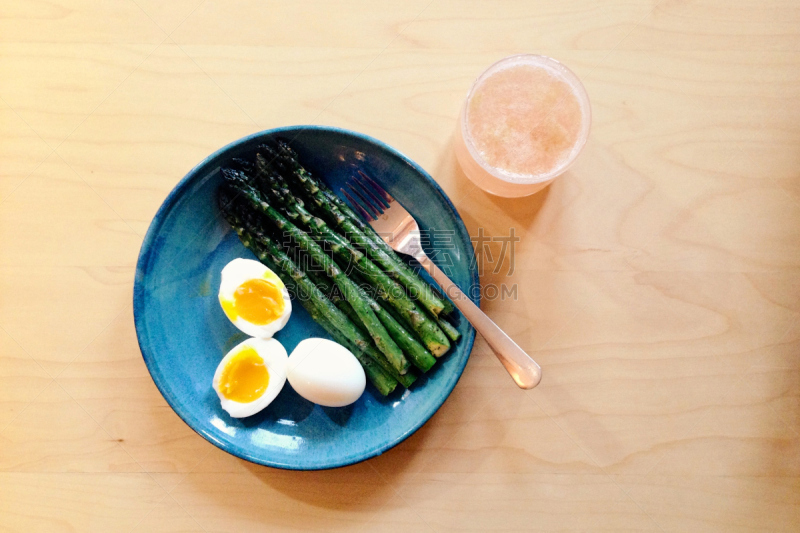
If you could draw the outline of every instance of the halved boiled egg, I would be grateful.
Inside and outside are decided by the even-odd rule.
[[[228,352],[217,367],[212,384],[220,399],[222,408],[232,417],[239,418],[254,415],[269,405],[276,397],[286,382],[288,361],[288,355],[282,344],[274,339],[248,338]]]
[[[219,294],[219,300],[225,314],[238,329],[247,334],[259,338],[269,338],[285,326],[290,317],[292,308],[289,293],[281,279],[271,270],[260,262],[247,259],[237,258],[228,263],[222,270]]]

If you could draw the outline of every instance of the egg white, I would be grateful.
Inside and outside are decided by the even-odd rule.
[[[218,297],[224,313],[239,330],[250,336],[261,338],[270,338],[285,326],[289,319],[292,311],[292,307],[289,292],[280,278],[270,269],[258,261],[248,259],[238,258],[228,263],[221,272],[221,279]],[[249,322],[240,316],[233,317],[229,315],[224,303],[232,304],[234,300],[234,294],[238,287],[249,280],[259,278],[267,280],[279,288],[283,297],[284,307],[283,314],[269,324],[259,325]]]
[[[355,403],[364,391],[366,384],[365,372],[355,356],[345,347],[333,341],[322,338],[308,338],[299,343],[288,359],[287,379],[294,390],[302,397],[314,403],[329,407],[340,407]]]
[[[288,356],[286,351],[282,344],[275,339],[269,339],[249,338],[230,350],[221,361],[217,368],[212,381],[212,387],[216,391],[221,403],[221,407],[232,417],[241,418],[254,415],[268,406],[277,396],[283,387],[287,378]],[[224,397],[220,391],[219,385],[222,374],[227,365],[239,352],[248,347],[253,348],[263,360],[269,374],[269,381],[266,389],[262,395],[252,402],[246,403],[237,402]]]

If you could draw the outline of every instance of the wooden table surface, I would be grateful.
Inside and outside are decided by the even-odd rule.
[[[386,531],[800,531],[800,11],[796,0],[504,1],[409,0],[404,2],[286,2],[199,0],[4,0],[0,13],[0,531]],[[380,138],[422,164],[450,195],[473,236],[520,236],[512,259],[496,239],[480,247],[486,261],[482,282],[517,286],[517,297],[485,302],[484,309],[542,363],[545,380],[531,392],[517,389],[480,338],[459,384],[441,410],[413,437],[376,459],[334,471],[290,472],[258,467],[227,455],[192,432],[163,401],[143,364],[132,321],[133,270],[143,234],[163,198],[190,168],[221,145],[258,130],[290,124],[324,124],[353,129]],[[589,144],[571,171],[535,197],[506,201],[472,187],[456,164],[450,143],[460,105],[471,82],[487,65],[506,55],[522,52],[548,54],[566,63],[582,78],[593,103],[594,121]]]

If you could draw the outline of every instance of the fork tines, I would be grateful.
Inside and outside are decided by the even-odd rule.
[[[387,209],[394,200],[385,190],[372,179],[362,171],[358,171],[358,175],[351,176],[346,182],[347,188],[352,192],[352,196],[345,188],[340,189],[351,205],[358,213],[361,217],[368,221],[376,220]]]

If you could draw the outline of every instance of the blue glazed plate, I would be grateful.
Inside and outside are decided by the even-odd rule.
[[[479,285],[471,243],[463,222],[445,194],[424,170],[394,149],[370,137],[345,130],[324,127],[298,126],[264,131],[239,140],[214,153],[186,175],[166,199],[149,227],[139,254],[134,289],[135,326],[144,360],[159,390],[174,410],[192,429],[223,450],[247,460],[272,467],[303,470],[339,467],[379,455],[411,435],[433,415],[452,391],[464,369],[474,341],[474,330],[463,318],[458,325],[463,337],[410,391],[400,389],[384,399],[370,386],[355,404],[342,408],[325,408],[310,403],[296,394],[288,383],[273,403],[257,415],[243,419],[230,418],[222,409],[210,381],[223,354],[245,338],[225,317],[216,298],[223,265],[237,257],[254,258],[219,214],[215,194],[222,180],[220,170],[232,157],[252,157],[258,144],[277,138],[290,140],[305,166],[335,189],[354,172],[361,169],[376,180],[415,216],[422,229],[446,238],[436,262],[446,267],[456,283],[471,294]],[[294,306],[290,322],[276,336],[290,353],[301,340],[312,336],[329,337],[298,304]]]

